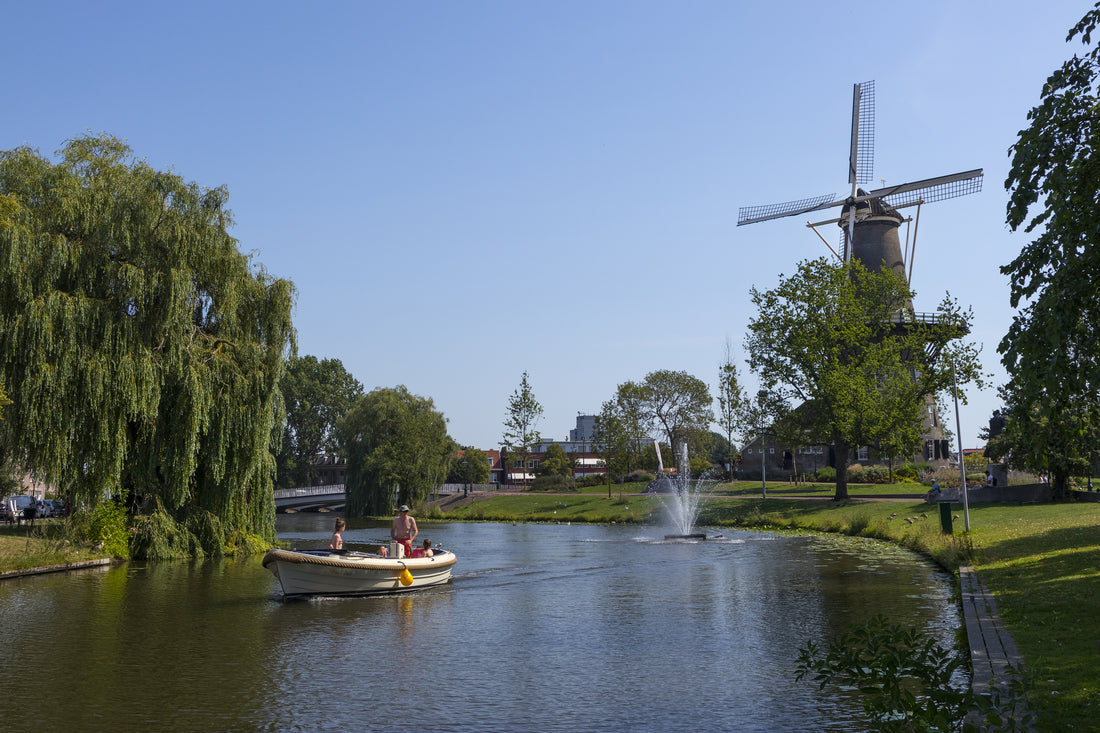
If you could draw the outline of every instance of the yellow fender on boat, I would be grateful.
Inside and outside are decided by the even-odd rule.
[[[410,571],[406,567],[399,577],[399,581],[403,586],[407,586],[413,583],[414,579]]]

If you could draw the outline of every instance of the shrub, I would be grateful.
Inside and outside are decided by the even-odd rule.
[[[1005,720],[1003,710],[1020,710],[1021,695],[1018,687],[1005,696],[998,691],[990,699],[976,694],[967,685],[954,683],[951,676],[967,662],[962,655],[942,646],[917,629],[906,629],[890,623],[880,614],[861,625],[852,624],[847,632],[835,638],[823,650],[811,641],[799,650],[796,680],[812,677],[822,691],[832,685],[844,690],[859,690],[864,696],[864,710],[873,730],[1005,730],[1008,722],[1013,730],[1030,730],[1036,720],[1031,712],[1024,712],[1019,720]],[[975,723],[963,723],[969,714]],[[1015,670],[1009,670],[1013,677],[1019,678]]]
[[[817,469],[815,473],[815,480],[819,482],[826,483],[836,482],[836,469],[830,466],[824,466]]]
[[[129,536],[129,528],[126,512],[121,503],[113,501],[103,501],[91,511],[74,515],[71,519],[71,525],[74,536],[99,548],[105,553],[113,557],[130,557]]]
[[[540,476],[533,481],[530,488],[534,491],[570,491],[575,489],[571,478],[564,476]]]
[[[623,482],[635,482],[647,484],[655,480],[656,477],[654,473],[645,471],[633,471],[623,478]]]
[[[857,464],[854,468],[850,469],[848,475],[848,480],[853,483],[887,483],[889,480],[889,470],[886,466],[874,465],[864,467]]]

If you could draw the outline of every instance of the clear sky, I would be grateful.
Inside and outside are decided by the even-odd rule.
[[[107,132],[128,141],[137,156],[206,187],[228,186],[239,244],[272,274],[295,282],[299,353],[338,359],[368,389],[399,384],[436,402],[458,443],[498,447],[510,397],[525,370],[545,413],[538,426],[544,437],[564,439],[579,413],[597,412],[619,384],[658,369],[685,370],[713,385],[729,339],[750,390],[756,388],[741,347],[752,310],[749,287],[771,288],[800,261],[829,253],[802,216],[736,228],[738,208],[846,190],[852,83],[875,79],[877,104],[875,179],[898,183],[983,167],[982,193],[923,207],[913,277],[917,310],[933,310],[946,291],[974,310],[974,332],[995,385],[1007,380],[995,349],[1012,319],[1006,280],[998,271],[1028,240],[1005,226],[1007,154],[1049,74],[1082,46],[1064,43],[1067,31],[1092,6],[1088,2],[995,0],[852,4],[810,2],[589,0],[425,1],[415,2],[9,2],[3,8],[0,150],[27,144],[47,155],[86,131]],[[999,400],[992,389],[971,395],[961,414],[964,447],[973,447]]]

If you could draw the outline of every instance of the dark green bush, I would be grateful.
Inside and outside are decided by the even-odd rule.
[[[824,466],[816,470],[815,474],[815,480],[819,482],[826,483],[835,482],[836,478],[836,471],[834,467],[828,466]]]
[[[888,467],[880,465],[863,466],[857,465],[848,470],[848,481],[852,483],[887,483],[889,480],[889,471]]]
[[[533,481],[530,487],[532,491],[570,491],[575,489],[572,478],[564,476],[540,476]]]

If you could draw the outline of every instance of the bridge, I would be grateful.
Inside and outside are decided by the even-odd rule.
[[[299,511],[342,510],[345,504],[345,488],[343,484],[317,486],[286,489],[278,489],[274,491],[276,511],[282,513],[289,511],[301,512]]]
[[[289,511],[300,512],[314,512],[323,510],[334,511],[342,510],[345,505],[345,484],[334,484],[274,490],[276,512],[285,513]],[[431,493],[434,498],[466,491],[489,491],[498,490],[499,486],[495,484],[478,485],[444,484]]]

